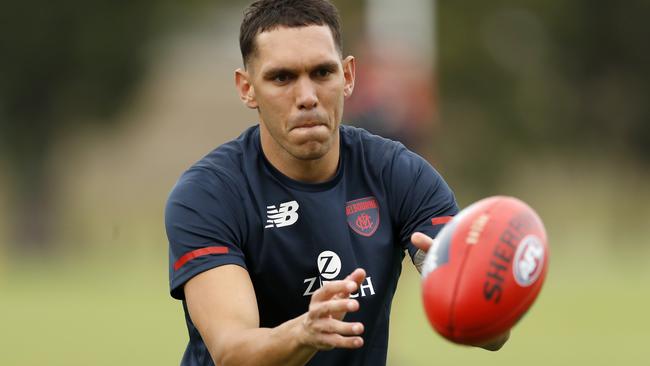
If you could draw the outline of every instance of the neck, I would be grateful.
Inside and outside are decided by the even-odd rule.
[[[306,183],[322,183],[328,181],[334,177],[337,171],[339,161],[340,149],[340,138],[338,128],[331,146],[324,156],[316,159],[299,159],[292,155],[277,143],[264,127],[260,124],[260,134],[262,150],[266,158],[271,164],[276,169],[286,176],[294,180]]]

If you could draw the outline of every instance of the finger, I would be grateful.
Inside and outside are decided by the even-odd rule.
[[[332,298],[338,294],[342,294],[341,298],[346,298],[357,289],[359,285],[355,282],[351,280],[341,280],[337,281],[327,282],[312,295],[312,302],[316,302],[328,300]]]
[[[319,338],[317,346],[318,348],[323,349],[343,348],[352,349],[359,348],[363,346],[364,342],[363,338],[358,336],[350,337],[346,337],[338,334],[332,333],[323,333]]]
[[[415,247],[416,246],[419,249],[425,252],[429,252],[428,251],[435,241],[430,237],[424,234],[419,232],[414,232],[411,237],[411,241]]]
[[[364,269],[360,268],[357,268],[344,279],[347,281],[354,281],[358,289],[364,281],[366,277],[366,273]],[[332,298],[340,299],[344,299],[349,298],[353,291],[349,292],[343,292],[335,294]]]
[[[359,287],[362,284],[366,277],[366,273],[364,269],[360,268],[357,268],[351,273],[346,277],[346,280],[350,280],[354,281]]]
[[[358,288],[364,281],[366,277],[366,273],[364,269],[361,268],[357,268],[351,273],[347,276],[345,280],[350,280],[355,282],[358,290]],[[332,298],[338,298],[343,299],[348,298],[353,293],[351,292],[347,293],[341,293],[337,294]],[[342,315],[338,316],[336,316],[341,318],[344,316]]]
[[[340,300],[331,300],[320,302],[313,302],[310,306],[309,311],[309,315],[312,319],[325,317],[331,315],[337,318],[339,317],[337,314],[357,311],[359,308],[359,302],[355,300],[345,299]]]
[[[364,327],[362,323],[357,322],[353,323],[347,322],[342,321],[331,318],[324,318],[313,323],[312,328],[317,331],[321,333],[332,333],[339,334],[345,336],[354,336],[361,335],[364,331]]]

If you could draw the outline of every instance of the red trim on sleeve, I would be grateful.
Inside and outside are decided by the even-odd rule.
[[[203,256],[213,254],[227,254],[229,251],[227,247],[219,246],[208,247],[194,250],[185,254],[177,260],[174,264],[174,269],[175,271],[179,269],[190,260]]]
[[[431,220],[432,225],[440,225],[445,224],[452,220],[453,218],[453,216],[446,216],[444,217],[436,217]]]

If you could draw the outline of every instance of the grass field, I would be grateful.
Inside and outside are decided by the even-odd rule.
[[[512,331],[511,339],[501,351],[495,353],[453,345],[430,331],[420,304],[416,301],[403,301],[404,298],[420,297],[416,274],[409,273],[402,278],[399,297],[392,316],[390,365],[519,365],[523,363],[527,365],[650,365],[650,348],[646,345],[650,338],[650,291],[648,270],[633,265],[613,264],[601,260],[588,263],[569,263],[571,259],[554,258],[545,286],[537,302],[526,316]]]
[[[559,159],[550,159],[548,163],[525,164],[531,170],[509,175],[520,178],[509,186],[504,183],[503,190],[524,199],[537,209],[547,226],[551,251],[549,274],[539,299],[526,316],[514,329],[509,343],[497,353],[453,345],[436,335],[429,327],[420,303],[420,279],[407,261],[393,304],[389,356],[389,366],[470,365],[528,366],[571,365],[650,365],[650,255],[650,192],[647,188],[650,174],[640,174],[638,169],[625,169],[622,164],[558,164]],[[75,240],[95,245],[77,246],[77,255],[52,258],[37,262],[14,257],[0,256],[0,366],[65,365],[178,365],[187,338],[182,309],[179,303],[168,296],[167,250],[160,215],[163,198],[155,197],[154,203],[121,201],[109,196],[114,202],[90,201],[89,208],[102,206],[102,210],[82,212],[71,227],[87,229],[88,235]],[[111,242],[111,227],[106,228],[105,222],[120,224],[120,237]],[[105,208],[123,206],[122,210],[113,212]]]
[[[0,278],[0,322],[3,330],[0,334],[0,365],[177,365],[187,337],[180,304],[167,296],[166,253],[151,254],[141,253],[126,258],[108,254],[57,260],[41,264],[35,262],[5,267]],[[393,308],[389,365],[520,365],[523,361],[527,365],[650,365],[650,348],[646,345],[650,338],[650,270],[644,256],[623,261],[609,260],[607,255],[590,254],[582,259],[556,250],[552,260],[548,280],[539,300],[513,332],[510,342],[498,354],[452,345],[433,333],[428,325],[420,304],[418,275],[406,264]]]
[[[167,295],[166,270],[166,260],[162,254],[153,258],[128,259],[114,257],[62,259],[55,264],[51,262],[43,264],[31,263],[12,268],[5,272],[0,283],[0,320],[3,330],[0,334],[0,365],[177,365],[183,350],[186,336],[182,308]]]

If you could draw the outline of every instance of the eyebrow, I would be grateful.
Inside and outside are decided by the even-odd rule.
[[[293,69],[285,67],[274,67],[267,70],[263,73],[263,78],[269,79],[281,74],[290,74],[295,75],[299,73],[297,69]],[[324,69],[334,73],[338,68],[338,63],[331,61],[327,61],[318,64],[309,69],[310,73],[316,70]]]

